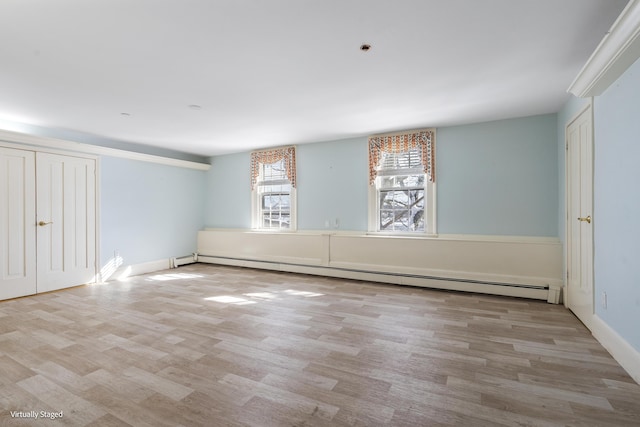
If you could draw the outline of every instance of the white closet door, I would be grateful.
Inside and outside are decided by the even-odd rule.
[[[33,294],[36,292],[36,278],[35,179],[34,152],[4,148],[0,148],[0,300]]]
[[[94,282],[96,277],[96,160],[43,153],[36,153],[37,206],[37,271],[38,275],[37,286],[38,293]]]
[[[593,266],[593,199],[593,152],[592,111],[590,106],[573,122],[567,127],[567,210],[568,214],[567,225],[567,267],[568,271],[567,292],[567,305],[586,326],[590,327],[594,309]]]

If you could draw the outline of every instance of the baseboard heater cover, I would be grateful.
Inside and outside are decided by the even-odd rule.
[[[560,302],[561,287],[546,285],[535,285],[495,282],[447,277],[428,276],[405,273],[393,273],[369,270],[361,270],[336,267],[305,265],[300,264],[226,257],[222,257],[200,254],[194,254],[197,262],[247,267],[342,278],[413,286],[462,291],[545,300],[550,303],[556,304]]]
[[[180,257],[174,257],[170,259],[170,268],[176,268],[183,265],[192,264],[198,262],[198,255],[197,253],[193,253],[190,255],[188,255]]]

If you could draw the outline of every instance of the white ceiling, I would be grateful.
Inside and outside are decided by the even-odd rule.
[[[628,1],[624,0],[106,0],[0,0],[0,119],[57,129],[76,131],[116,140],[150,145],[206,156],[272,146],[329,140],[425,126],[443,126],[557,112],[567,99],[566,89]],[[364,42],[373,46],[367,53],[358,49]]]

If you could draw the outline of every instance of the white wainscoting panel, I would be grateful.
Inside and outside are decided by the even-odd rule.
[[[309,265],[327,265],[327,249],[325,242],[330,236],[312,233],[270,233],[242,231],[215,230],[217,231],[199,231],[198,236],[198,254],[220,257],[233,258],[248,260]]]
[[[459,236],[427,238],[384,236],[350,233],[299,232],[295,233],[271,233],[234,230],[208,229],[198,233],[198,261],[205,262],[277,270],[398,284],[542,299],[555,303],[559,303],[562,284],[562,245],[558,239],[553,238],[482,236]]]

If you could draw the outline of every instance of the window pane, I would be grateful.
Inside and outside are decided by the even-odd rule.
[[[284,164],[284,159],[277,162],[270,164],[262,164],[261,176],[261,180],[265,180],[266,181],[271,180],[286,179],[286,172]]]
[[[262,197],[263,202],[262,205],[263,209],[268,209],[268,210],[272,209],[277,206],[278,202],[278,200],[272,195],[266,195]]]
[[[398,190],[380,191],[380,222],[379,226],[381,231],[424,231],[424,189],[417,190]]]
[[[403,191],[395,191],[381,191],[380,194],[381,200],[380,204],[381,208],[386,209],[406,209],[411,205],[410,193],[414,193],[418,190],[411,191],[407,190]]]
[[[380,229],[383,230],[392,229],[392,225],[394,221],[394,212],[389,210],[381,210],[380,213]]]
[[[380,191],[380,205],[381,209],[391,209],[393,206],[393,191]]]
[[[380,188],[405,188],[420,187],[424,187],[424,182],[425,174],[413,174],[411,175],[402,175],[382,176],[380,179]]]
[[[285,210],[289,211],[291,203],[291,198],[289,194],[274,193],[271,193],[263,195],[262,200],[262,209],[272,210],[276,209]]]
[[[289,184],[280,184],[276,185],[264,184],[259,184],[258,189],[261,193],[270,193],[274,192],[285,193],[290,193],[291,191],[291,185]]]
[[[263,213],[263,223],[262,228],[290,228],[290,217],[289,213],[275,212],[268,213]]]
[[[413,168],[422,166],[421,151],[417,148],[406,152],[396,153],[391,153],[383,152],[380,164],[380,170],[389,169]]]
[[[424,190],[410,190],[409,192],[409,196],[411,201],[410,206],[413,208],[415,208],[423,210],[424,208]]]
[[[395,210],[393,211],[381,211],[380,229],[386,231],[409,231],[409,212],[405,210]]]
[[[424,225],[425,227],[424,220],[424,210],[416,210],[411,213],[411,217],[410,226],[411,231],[423,231],[425,230]]]

